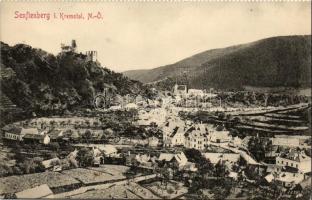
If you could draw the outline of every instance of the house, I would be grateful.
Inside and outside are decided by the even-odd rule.
[[[203,90],[197,89],[189,89],[188,92],[188,96],[198,96],[203,97],[205,94]]]
[[[235,137],[233,137],[231,142],[230,145],[232,145],[234,147],[241,147],[243,142],[243,140],[237,136]]]
[[[181,95],[185,96],[183,95],[187,95],[187,86],[185,85],[181,85],[175,84],[174,87],[173,92],[175,96]]]
[[[75,159],[77,157],[78,151],[76,148],[74,151],[70,152],[67,156],[67,158],[74,158]]]
[[[311,146],[306,144],[306,141],[311,139],[311,136],[307,136],[291,135],[276,135],[275,137],[271,139],[272,141],[272,145],[275,146],[283,146],[292,148],[297,147],[302,147]]]
[[[158,138],[153,136],[154,137],[149,137],[148,140],[148,145],[152,147],[157,147],[159,143],[159,139]]]
[[[231,140],[231,137],[229,135],[229,131],[222,130],[224,131],[214,131],[210,133],[209,134],[209,139],[211,142],[220,143],[227,142]]]
[[[186,163],[186,164],[180,167],[180,169],[186,171],[195,172],[199,169],[197,169],[195,163],[189,162]]]
[[[109,110],[121,110],[122,109],[121,105],[117,105],[115,106],[111,106],[110,105]]]
[[[151,156],[150,158],[150,155],[143,154],[141,155],[142,154],[137,154],[136,156],[135,154],[135,159],[139,164],[140,167],[146,168],[150,168],[150,169],[154,167],[152,166],[156,163],[153,161],[155,161],[153,157],[153,160]]]
[[[238,162],[240,158],[240,154],[234,153],[203,153],[203,155],[207,160],[208,158],[213,165],[217,164],[220,160],[226,162],[230,164],[234,164]]]
[[[53,193],[47,184],[43,184],[32,188],[21,191],[22,192],[15,193],[16,198],[21,199],[30,199],[41,198],[45,198],[51,195],[53,195]]]
[[[253,136],[246,136],[242,141],[242,148],[246,148],[247,149],[248,148],[248,144],[250,140],[252,137]]]
[[[238,173],[236,172],[231,171],[231,173],[230,171],[228,177],[229,177],[236,181],[238,178]]]
[[[200,150],[204,150],[207,145],[208,139],[206,134],[202,134],[200,130],[193,130],[186,136],[185,143],[185,147],[188,148],[192,148]]]
[[[275,180],[279,182],[283,186],[289,188],[294,186],[300,183],[304,180],[304,175],[296,172],[294,171],[290,171],[286,170],[284,171],[283,171],[279,174],[278,175]]]
[[[271,183],[274,179],[275,178],[273,174],[271,173],[270,173],[263,178],[269,183]]]
[[[63,135],[64,131],[62,130],[55,130],[57,129],[50,131],[48,134],[51,140],[51,141],[55,141],[62,137],[63,137],[64,133]]]
[[[181,170],[192,171],[196,171],[197,169],[194,163],[188,162],[187,158],[183,152],[178,152],[180,153],[161,153],[158,159],[159,161],[163,161],[169,163],[176,163],[180,171]]]
[[[44,166],[46,170],[59,171],[63,170],[62,169],[61,165],[60,164],[61,162],[59,158],[55,158],[51,159],[42,161],[42,165]]]
[[[92,147],[93,157],[93,165],[98,167],[99,166],[101,165],[99,164],[104,164],[104,159],[102,151],[97,147]]]
[[[181,167],[185,166],[188,161],[187,158],[183,152],[182,152],[175,154],[175,155],[174,157],[177,162],[179,166],[180,167]]]
[[[47,135],[42,135],[28,134],[28,133],[24,135],[23,140],[26,143],[33,143],[48,144],[50,143],[50,139],[49,135],[45,134]]]
[[[271,148],[265,152],[265,157],[268,158],[274,158],[274,162],[276,158],[278,156],[279,156],[282,151],[282,147],[280,146],[272,146],[272,148]]]
[[[276,164],[277,166],[286,167],[286,166],[295,168],[299,170],[299,172],[304,174],[306,173],[310,173],[311,171],[311,158],[304,153],[304,151],[299,151],[295,149],[291,149],[288,151],[284,152],[279,155],[281,156],[276,157]]]
[[[22,141],[25,134],[39,134],[38,129],[34,128],[28,128],[12,127],[7,127],[3,128],[4,132],[5,132],[4,137],[5,138],[11,140]]]
[[[158,159],[159,161],[163,161],[168,162],[172,161],[173,157],[174,159],[175,154],[171,153],[161,153]]]
[[[164,145],[168,147],[171,147],[179,145],[184,145],[185,141],[185,135],[184,137],[185,132],[185,128],[181,126],[180,127],[176,126],[172,131],[167,132],[167,129],[164,129],[163,135]]]
[[[117,150],[115,146],[111,145],[102,145],[98,147],[99,149],[99,150],[103,151],[104,155],[107,157],[116,157],[117,155]]]
[[[134,103],[130,103],[126,105],[125,108],[126,110],[137,109],[138,109],[138,106]]]

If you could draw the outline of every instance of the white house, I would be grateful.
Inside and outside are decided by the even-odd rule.
[[[152,147],[157,147],[159,143],[159,139],[158,138],[153,136],[154,137],[149,137],[148,140],[148,145]]]
[[[97,147],[99,148],[99,149],[104,152],[105,156],[113,157],[117,156],[117,150],[115,146],[111,145],[106,145],[102,146],[102,145]]]
[[[227,142],[231,140],[231,137],[229,135],[229,131],[214,131],[208,134],[210,135],[208,136],[210,141],[212,142],[219,143]]]
[[[28,142],[35,142],[43,144],[49,144],[51,139],[50,139],[49,135],[45,134],[45,135],[34,134],[30,134],[28,133],[24,135],[23,140],[23,141]]]
[[[285,153],[280,154],[280,156],[276,157],[276,164],[277,166],[286,167],[286,166],[298,169],[300,174],[300,172],[304,174],[307,173],[311,172],[311,158],[308,156],[302,151],[298,151],[294,149],[291,149],[287,152],[283,152]]]
[[[175,156],[174,157],[179,165],[179,167],[183,167],[188,161],[184,153],[182,152],[175,154]]]
[[[184,127],[176,127],[170,132],[164,133],[164,145],[168,147],[171,147],[179,145],[184,145],[185,141],[185,135],[184,137],[185,132]]]
[[[125,108],[126,110],[137,109],[138,109],[138,106],[134,103],[130,103],[126,105]]]
[[[238,162],[240,158],[240,154],[234,153],[203,153],[203,156],[207,159],[209,159],[212,164],[217,164],[220,160],[228,163],[233,164]]]
[[[185,140],[185,147],[188,148],[192,148],[196,149],[201,150],[205,149],[206,145],[207,145],[208,139],[206,135],[207,134],[202,134],[200,130],[193,130],[193,131],[189,133]]]
[[[189,95],[187,96],[192,96],[190,95],[194,96],[198,96],[203,97],[205,93],[204,92],[203,90],[197,89],[189,89],[187,94]]]
[[[309,146],[311,145],[307,145],[306,142],[307,140],[311,139],[311,136],[307,136],[289,135],[276,135],[275,137],[271,139],[272,141],[272,145],[279,146],[284,146],[293,148],[294,147],[302,147]]]
[[[159,156],[158,160],[160,161],[164,161],[169,162],[174,158],[175,154],[171,153],[161,153]]]
[[[243,140],[237,136],[236,137],[232,137],[232,141],[230,143],[232,146],[237,147],[241,147],[243,143]]]
[[[37,134],[39,133],[37,128],[28,128],[12,127],[7,127],[3,128],[3,129],[5,133],[4,136],[6,139],[13,140],[21,141],[25,135],[26,134]]]

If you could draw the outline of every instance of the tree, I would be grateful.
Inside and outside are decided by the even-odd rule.
[[[238,161],[238,165],[242,167],[248,166],[247,165],[247,161],[243,158],[240,156]]]
[[[249,140],[248,145],[248,147],[247,147],[249,151],[255,158],[259,162],[264,160],[265,156],[265,145],[263,141],[259,138],[257,137],[253,137]]]
[[[83,135],[83,140],[84,138],[87,142],[88,144],[89,142],[92,138],[92,134],[90,130],[86,130],[84,134]]]
[[[215,176],[218,177],[225,177],[227,175],[228,171],[227,172],[226,167],[222,161],[223,160],[219,160],[217,164],[215,166]]]
[[[50,146],[52,150],[57,151],[61,148],[60,147],[59,143],[55,142],[53,142],[48,145]]]
[[[202,158],[199,162],[196,167],[198,168],[198,172],[203,176],[206,176],[211,175],[214,170],[214,166],[209,159],[208,159],[204,157],[202,157]]]
[[[185,155],[190,162],[199,163],[201,162],[203,157],[202,156],[201,152],[198,150],[193,148],[191,149],[186,149],[184,152]]]
[[[78,151],[76,159],[78,161],[79,165],[79,166],[84,167],[92,166],[93,164],[93,155],[92,151],[87,148],[82,148]]]

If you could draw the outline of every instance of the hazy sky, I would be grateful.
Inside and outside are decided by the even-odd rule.
[[[162,3],[158,2],[114,3],[110,2],[102,3],[32,3],[28,2],[22,3],[5,3],[1,2],[1,33],[0,37],[2,41],[11,45],[18,43],[26,43],[34,47],[41,48],[56,55],[60,50],[60,43],[70,43],[71,39],[77,39],[78,51],[98,50],[98,58],[101,64],[116,71],[123,71],[131,69],[145,69],[173,63],[208,49],[219,48],[242,43],[251,42],[256,40],[273,36],[311,34],[311,2],[267,3],[240,3],[200,2]],[[42,19],[14,19],[16,11],[23,13],[27,12],[56,13],[62,12],[68,14],[83,13],[86,18],[89,12],[101,12],[103,19],[99,20],[68,20],[52,19],[48,20]]]

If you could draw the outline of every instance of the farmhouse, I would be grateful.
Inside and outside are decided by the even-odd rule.
[[[5,133],[4,137],[7,139],[12,140],[22,141],[25,134],[38,134],[38,129],[34,128],[27,128],[11,127],[5,127],[3,129]]]
[[[227,163],[233,164],[238,162],[240,158],[240,154],[234,153],[203,153],[203,156],[208,159],[209,159],[212,164],[217,164],[220,160],[224,162],[229,162]]]
[[[231,140],[231,137],[229,135],[229,131],[214,131],[210,133],[209,134],[209,139],[211,142],[220,143],[227,142]]]
[[[299,170],[299,172],[306,173],[310,173],[311,171],[311,158],[304,153],[303,151],[299,151],[294,149],[291,149],[287,152],[281,153],[281,155],[277,157],[276,158],[276,164],[277,166],[286,167],[290,167],[295,168]]]
[[[194,130],[190,133],[189,133],[185,140],[185,147],[188,148],[192,148],[196,149],[201,150],[205,149],[208,139],[206,135],[207,134],[203,134],[198,130]]]
[[[26,143],[35,143],[48,144],[50,143],[50,139],[49,135],[45,134],[46,135],[32,134],[28,134],[28,133],[24,135],[23,140]]]

